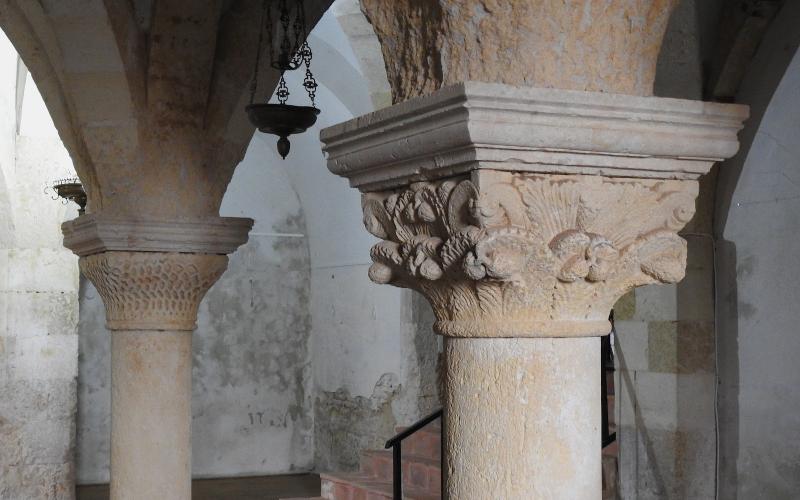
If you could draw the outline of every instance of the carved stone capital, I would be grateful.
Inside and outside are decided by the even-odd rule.
[[[197,309],[206,292],[218,279],[227,268],[228,256],[195,254],[151,252],[122,252],[112,251],[87,256],[80,258],[80,270],[95,285],[105,304],[107,327],[112,330],[194,330],[196,326]]]
[[[618,298],[635,287],[653,283],[674,283],[683,278],[686,258],[686,243],[677,233],[692,217],[698,189],[697,181],[681,180],[628,179],[580,175],[554,175],[481,171],[472,176],[418,183],[396,190],[363,195],[364,223],[370,232],[383,240],[372,248],[369,275],[374,282],[416,289],[428,298],[437,317],[436,330],[445,336],[466,337],[582,336],[608,334],[608,313]]]
[[[618,298],[638,285],[678,282],[684,275],[687,245],[677,233],[693,217],[699,178],[717,161],[732,156],[739,146],[736,135],[749,111],[744,106],[467,82],[322,130],[329,170],[346,178],[363,192],[364,223],[371,233],[383,240],[372,248],[371,280],[417,290],[427,297],[437,317],[436,331],[452,337],[559,337],[603,335],[609,333],[608,314]]]
[[[227,255],[246,242],[253,223],[251,219],[214,217],[205,219],[159,220],[124,219],[94,214],[89,214],[63,224],[64,245],[80,256],[80,270],[95,285],[105,304],[107,327],[113,330],[195,330],[197,310],[204,295],[226,269],[228,260]]]

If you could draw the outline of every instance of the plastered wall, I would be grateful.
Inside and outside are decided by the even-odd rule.
[[[62,221],[76,216],[76,209],[53,200],[43,192],[44,185],[58,178],[73,175],[70,159],[60,142],[37,89],[23,67],[19,66],[16,51],[0,32],[0,499],[42,498],[73,499],[77,360],[78,277],[77,258],[61,246],[59,226]]]
[[[751,104],[751,117],[742,133],[743,145],[738,156],[721,166],[715,222],[719,276],[716,296],[718,325],[720,449],[719,476],[719,498],[732,499],[766,498],[773,499],[795,499],[800,488],[800,339],[798,329],[798,305],[800,301],[800,271],[795,258],[800,250],[800,60],[797,50],[800,40],[800,3],[786,1],[762,42],[735,99]]]

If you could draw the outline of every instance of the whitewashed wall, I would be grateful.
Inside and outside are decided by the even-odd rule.
[[[60,177],[74,175],[69,158],[59,139],[35,85],[18,62],[17,54],[5,36],[0,32],[0,499],[72,498],[74,494],[74,460],[77,360],[78,273],[77,258],[61,246],[59,223],[76,215],[76,208],[51,199],[42,192],[46,184]]]

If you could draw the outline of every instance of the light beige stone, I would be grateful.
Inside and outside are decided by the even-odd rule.
[[[112,334],[111,361],[111,498],[115,500],[131,500],[163,498],[189,500],[191,495],[191,331],[117,331]]]
[[[518,499],[599,499],[601,480],[599,370],[599,338],[549,339],[465,339],[445,338],[445,344],[444,421],[447,486],[447,498],[470,500],[487,498]]]
[[[395,103],[432,92],[446,85],[469,80],[552,88],[613,92],[641,95],[651,95],[657,58],[665,29],[676,0],[624,0],[612,1],[542,0],[538,1],[466,0],[361,0],[362,9],[373,26],[381,44]]]
[[[609,332],[608,314],[615,301],[634,287],[657,282],[677,282],[683,277],[687,245],[676,233],[692,215],[696,184],[692,181],[668,181],[620,179],[585,176],[547,176],[479,171],[469,179],[453,179],[432,183],[414,183],[408,189],[364,195],[364,221],[369,232],[386,240],[372,248],[371,280],[416,289],[428,298],[437,316],[436,330],[443,335],[461,337],[556,337],[602,335]]]
[[[602,488],[599,435],[599,340],[591,337],[609,333],[608,315],[616,301],[635,287],[653,283],[677,283],[685,274],[687,244],[677,233],[694,215],[698,179],[717,160],[734,154],[746,108],[597,93],[522,88],[465,82],[322,131],[330,171],[348,178],[362,193],[365,228],[382,241],[372,248],[371,280],[417,290],[429,300],[438,319],[433,329],[446,337],[445,385],[446,497],[459,499],[600,498]],[[623,392],[635,392],[637,372],[621,370]],[[647,344],[646,323],[640,323],[639,342]],[[627,401],[625,414],[637,412],[636,402]]]
[[[94,284],[101,296],[106,307],[107,328],[113,330],[194,330],[196,326],[197,309],[204,295],[222,274],[227,266],[227,256],[152,252],[106,252],[83,257],[80,262],[82,272]]]
[[[197,310],[205,294],[227,268],[228,254],[245,242],[253,220],[212,217],[206,219],[162,220],[126,219],[89,214],[64,224],[65,242],[80,258],[81,271],[95,286],[106,308],[107,327],[112,330],[111,433],[111,498],[115,500],[150,498],[191,499],[191,332],[196,328]]]

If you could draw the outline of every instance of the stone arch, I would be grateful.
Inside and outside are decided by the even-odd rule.
[[[76,206],[53,200],[41,189],[55,178],[74,174],[69,156],[43,110],[44,104],[19,60],[18,54],[4,34],[0,33],[0,193],[0,356],[0,369],[5,375],[0,382],[0,410],[4,427],[3,493],[14,498],[38,498],[48,495],[71,496],[74,485],[72,457],[74,450],[71,437],[75,424],[75,390],[78,354],[77,318],[78,274],[77,258],[61,245],[60,223],[76,216]]]
[[[371,99],[375,110],[391,105],[391,93],[380,43],[372,26],[367,19],[361,9],[359,0],[339,0],[332,5],[332,10],[349,41],[350,45],[358,60],[363,75],[367,82]]]
[[[137,78],[136,71],[125,70],[126,57],[128,63],[137,56],[137,40],[136,36],[123,37],[132,33],[122,20],[128,2],[117,2],[113,11],[100,1],[87,3],[69,2],[29,2],[9,0],[0,4],[0,26],[12,42],[36,81],[57,129],[89,194],[90,204],[101,205],[99,170],[96,158],[110,155],[103,149],[103,139],[111,129],[130,126],[135,99],[142,99],[143,95],[133,96],[131,81]],[[133,145],[127,145],[114,152],[116,157],[132,153]],[[129,50],[119,52],[120,45]],[[120,38],[127,43],[117,43]]]

